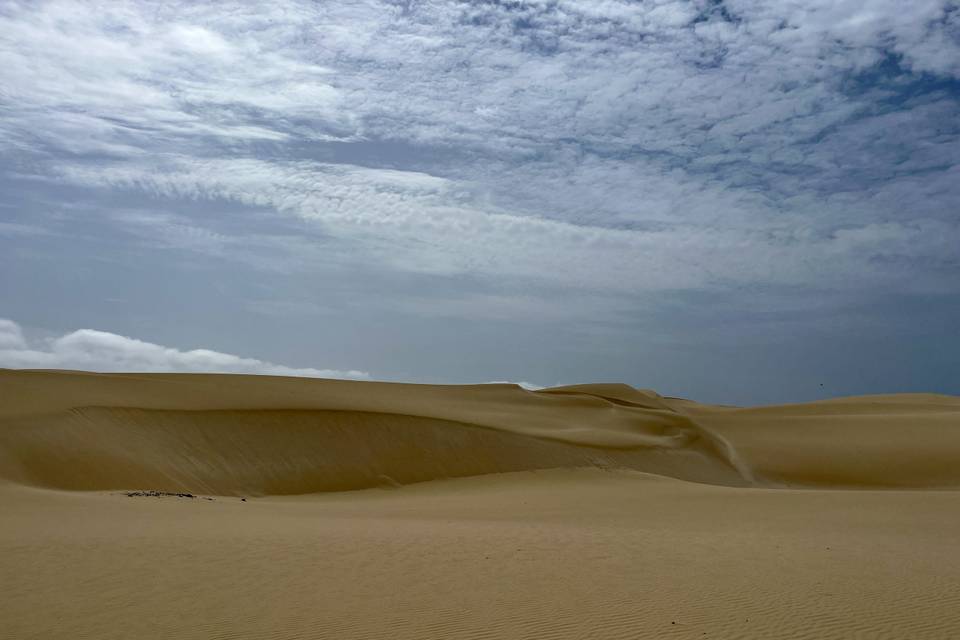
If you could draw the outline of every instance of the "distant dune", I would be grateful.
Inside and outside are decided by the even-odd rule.
[[[530,392],[513,385],[436,386],[233,375],[135,374],[0,370],[0,625],[0,638],[610,638],[960,638],[960,492],[960,397],[917,394],[857,397],[803,404],[750,408],[708,406],[618,384],[577,385]]]

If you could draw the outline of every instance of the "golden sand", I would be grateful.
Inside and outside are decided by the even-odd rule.
[[[249,376],[0,371],[0,638],[957,638],[960,631],[960,397],[915,394],[851,398],[806,404],[744,409],[701,405],[619,385],[584,385],[531,392],[512,385],[432,386]],[[126,495],[135,491],[191,494],[195,497]]]

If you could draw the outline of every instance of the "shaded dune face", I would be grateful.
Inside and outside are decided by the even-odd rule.
[[[570,386],[530,392],[513,385],[432,386],[252,376],[160,374],[94,374],[75,372],[0,371],[0,479],[31,486],[80,490],[152,489],[226,495],[295,494],[400,485],[437,479],[539,469],[589,467],[632,469],[696,482],[734,486],[793,487],[960,487],[960,399],[946,396],[909,395],[869,397],[788,406],[745,409],[702,405],[616,384]]]
[[[605,449],[537,438],[464,423],[394,414],[317,410],[175,411],[101,407],[85,407],[72,410],[39,428],[21,430],[14,447],[22,480],[31,485],[69,489],[100,490],[123,488],[147,488],[224,495],[297,494],[399,485],[438,479],[514,471],[568,467],[631,468],[693,480],[738,485],[741,477],[703,447],[692,443],[682,448]]]

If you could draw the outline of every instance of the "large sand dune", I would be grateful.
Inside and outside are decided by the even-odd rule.
[[[960,398],[934,395],[873,396],[776,407],[740,408],[702,405],[620,385],[582,385],[531,392],[512,385],[432,386],[225,375],[130,374],[0,370],[0,633],[2,638],[662,638],[960,638],[960,492]],[[189,493],[203,498],[127,496],[132,490]]]
[[[511,471],[588,466],[631,469],[700,482],[726,485],[860,487],[960,487],[960,398],[931,395],[871,396],[797,405],[743,409],[701,405],[619,385],[581,385],[531,392],[514,385],[437,386],[231,375],[142,374],[138,375],[0,370],[0,478],[27,485],[76,490],[102,490],[141,487],[231,495],[292,494],[351,489]]]

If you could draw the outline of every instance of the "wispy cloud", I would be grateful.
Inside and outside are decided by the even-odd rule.
[[[861,220],[856,224],[812,213],[801,220],[784,219],[783,212],[742,200],[747,210],[728,209],[723,220],[709,214],[709,203],[735,202],[731,194],[702,185],[699,191],[668,184],[675,197],[663,194],[662,209],[628,226],[580,222],[512,212],[501,207],[483,206],[471,194],[459,192],[456,182],[424,174],[309,162],[265,162],[253,159],[200,160],[172,154],[159,164],[131,162],[86,166],[62,165],[60,178],[79,185],[142,190],[156,196],[210,200],[221,199],[268,208],[322,224],[325,231],[363,243],[369,257],[395,269],[437,274],[473,273],[493,277],[510,277],[548,284],[624,292],[711,287],[727,282],[797,285],[818,281],[827,288],[906,282],[914,276],[903,271],[903,262],[938,261],[948,265],[953,259],[958,229],[956,220],[929,218]],[[189,226],[167,226],[164,233],[189,234]],[[194,232],[196,241],[212,242],[215,236]],[[849,273],[847,280],[829,281],[831,273]],[[681,202],[692,207],[686,212],[675,212]]]
[[[8,153],[20,153],[35,173],[89,186],[143,190],[155,196],[232,200],[314,219],[332,234],[358,241],[387,268],[429,273],[469,273],[627,290],[718,287],[730,282],[870,286],[898,278],[891,259],[917,267],[897,285],[939,277],[960,237],[957,219],[945,213],[959,204],[960,122],[958,13],[952,2],[875,3],[777,0],[483,3],[272,3],[261,6],[166,5],[149,9],[137,1],[104,4],[59,1],[8,4],[0,14],[0,63],[5,111],[0,121]],[[451,163],[388,169],[308,157],[332,139],[359,146],[399,140],[412,149],[426,145],[460,154]],[[214,236],[187,237],[203,223],[164,229],[186,243],[217,244]]]

